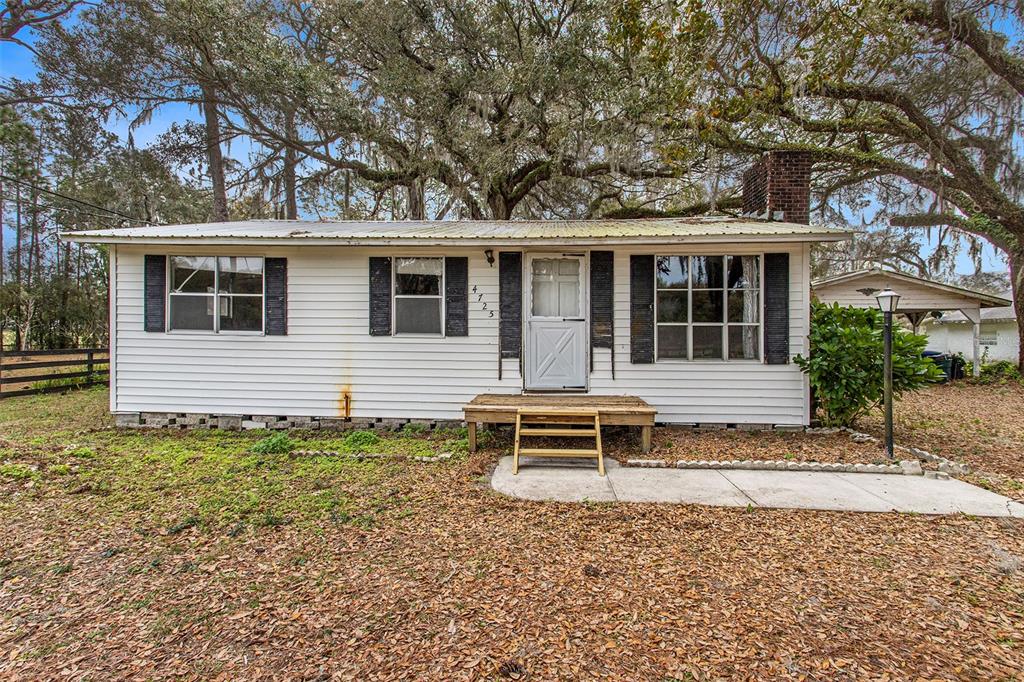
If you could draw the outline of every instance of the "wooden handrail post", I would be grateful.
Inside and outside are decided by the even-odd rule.
[[[94,370],[94,354],[91,350],[87,352],[87,371],[89,372],[89,376],[87,379],[91,378]]]

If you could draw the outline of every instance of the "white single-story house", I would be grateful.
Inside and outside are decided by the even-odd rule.
[[[953,352],[960,352],[973,361],[975,374],[979,372],[985,331],[984,320],[989,311],[1010,305],[1011,301],[1002,297],[915,276],[905,273],[877,268],[870,268],[838,275],[812,282],[812,294],[822,302],[865,308],[877,308],[875,294],[888,288],[900,295],[897,312],[905,317],[915,332],[921,331],[922,323],[926,325],[923,331],[929,335],[928,349],[946,352],[953,350],[932,336],[934,327],[926,322],[934,313],[949,313],[970,324],[963,324],[966,337],[962,346]]]
[[[122,423],[162,424],[174,418],[218,425],[286,416],[297,423],[322,420],[461,420],[463,406],[479,394],[564,393],[639,397],[656,408],[659,423],[805,425],[810,421],[808,384],[792,357],[807,350],[811,243],[846,239],[846,231],[805,224],[810,160],[778,155],[754,167],[750,203],[775,219],[718,217],[579,221],[367,222],[253,221],[98,230],[63,234],[68,241],[108,245],[110,262],[110,408]],[[773,179],[771,175],[795,167],[806,170]]]
[[[1016,363],[1019,356],[1020,342],[1017,319],[1012,305],[987,308],[982,310],[979,328],[978,341],[982,357],[990,362],[1004,360]],[[923,329],[927,334],[929,339],[928,348],[936,351],[970,357],[973,351],[974,335],[974,327],[970,320],[958,310],[924,322]],[[1012,292],[1005,292],[1004,297],[1009,299]]]

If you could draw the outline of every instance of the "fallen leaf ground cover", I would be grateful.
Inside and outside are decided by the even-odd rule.
[[[894,438],[897,443],[916,446],[951,460],[967,464],[975,471],[965,479],[1019,500],[1024,500],[1024,384],[1011,382],[1000,385],[982,385],[960,381],[947,384],[934,385],[922,391],[904,396],[894,407]],[[876,412],[864,419],[861,428],[881,436],[883,425],[881,414]]]
[[[0,476],[0,677],[7,679],[169,679],[530,680],[895,679],[1017,679],[1024,666],[1024,526],[1013,520],[631,504],[575,505],[525,502],[500,496],[487,487],[485,476],[505,447],[500,439],[476,456],[465,454],[463,433],[400,433],[346,444],[344,434],[292,433],[298,448],[339,451],[339,457],[251,453],[264,434],[144,432],[108,430],[103,390],[42,397],[0,402],[0,463],[26,473]],[[425,464],[407,459],[408,454],[453,452],[449,461]],[[380,459],[347,458],[345,449],[389,455]]]
[[[853,441],[848,433],[817,433],[762,431],[709,430],[704,431],[681,427],[659,427],[654,429],[651,454],[645,456],[637,453],[638,441],[635,434],[614,434],[606,440],[609,454],[619,460],[642,457],[667,461],[757,460],[857,464],[887,463],[885,452],[878,443],[860,443]]]

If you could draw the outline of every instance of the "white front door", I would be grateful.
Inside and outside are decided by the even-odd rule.
[[[572,254],[532,254],[527,257],[526,366],[525,387],[529,390],[546,390],[587,389],[587,321],[585,256]]]

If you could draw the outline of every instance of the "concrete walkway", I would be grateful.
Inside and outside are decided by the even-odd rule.
[[[916,476],[849,473],[738,470],[693,470],[622,467],[606,457],[607,476],[599,477],[593,460],[578,464],[564,460],[524,459],[517,476],[511,474],[511,457],[502,457],[492,477],[492,487],[503,494],[524,499],[562,501],[691,503],[715,506],[780,508],[874,512],[913,512],[925,514],[951,514],[960,512],[971,515],[1024,518],[1024,506],[1005,497],[955,479],[939,480]]]

